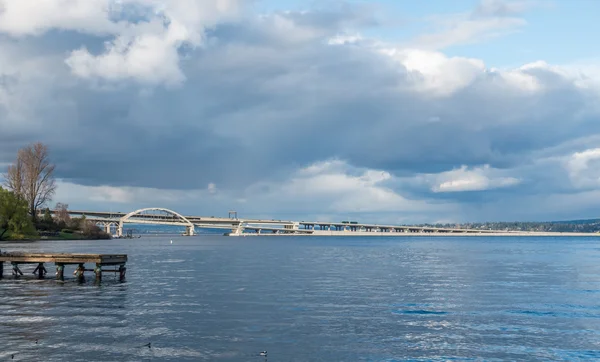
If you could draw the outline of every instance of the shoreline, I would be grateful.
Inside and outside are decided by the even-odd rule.
[[[388,232],[338,231],[329,231],[315,230],[315,233],[281,233],[277,234],[273,233],[240,233],[242,234],[228,233],[223,235],[228,236],[236,237],[255,236],[336,236],[353,237],[358,236],[381,237],[409,237],[413,236],[418,237],[451,237],[464,236],[473,237],[492,236],[497,237],[501,236],[510,237],[520,236],[537,237],[600,237],[600,233],[561,232],[527,232],[523,231],[493,232],[484,232],[478,233],[474,232],[466,233],[418,233]]]
[[[108,238],[87,238],[77,234],[64,233],[63,235],[51,237],[42,237],[44,236],[35,237],[31,236],[22,238],[12,239],[11,238],[0,240],[0,244],[13,243],[30,243],[46,241],[75,241],[98,240],[109,240],[113,238],[106,239]]]

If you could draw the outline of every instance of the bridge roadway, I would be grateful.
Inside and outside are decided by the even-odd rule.
[[[195,235],[195,227],[200,228],[222,229],[227,231],[225,235],[233,236],[258,235],[333,235],[341,236],[362,235],[461,235],[500,235],[513,236],[520,235],[559,236],[563,235],[582,236],[600,235],[593,233],[549,233],[521,232],[502,230],[492,230],[445,228],[399,225],[390,225],[363,223],[333,222],[317,221],[304,221],[226,218],[198,216],[185,216],[164,208],[151,208],[137,210],[129,213],[117,212],[103,212],[83,210],[68,210],[69,214],[73,217],[85,216],[89,220],[104,226],[107,232],[111,233],[111,226],[116,226],[116,236],[123,236],[123,223],[166,225],[176,225],[186,227],[185,235]],[[151,212],[160,212],[156,214]]]

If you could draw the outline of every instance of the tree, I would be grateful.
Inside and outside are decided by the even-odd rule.
[[[10,231],[13,233],[19,233],[24,234],[33,233],[34,228],[30,218],[28,216],[28,205],[24,200],[13,193],[0,187],[0,241],[6,232]]]
[[[54,223],[54,220],[52,216],[49,208],[46,208],[44,211],[43,222],[46,224],[50,225]]]
[[[54,174],[55,165],[50,163],[49,158],[48,147],[40,142],[37,142],[19,150],[15,163],[9,166],[5,178],[8,189],[24,199],[27,203],[30,214],[35,222],[37,209],[45,204],[52,199],[56,189]]]
[[[91,239],[107,239],[111,238],[109,234],[105,232],[91,221],[83,219],[81,229],[82,233],[86,238]]]
[[[68,209],[68,204],[62,203],[57,203],[54,209],[55,213],[55,218],[57,223],[62,223],[66,225],[70,224],[71,220],[71,218]]]
[[[70,223],[68,225],[71,229],[76,230],[82,230],[83,226],[85,225],[86,219],[85,215],[80,216],[82,217],[76,218],[72,218]]]
[[[19,150],[17,158],[14,164],[8,166],[7,174],[5,176],[5,184],[8,189],[13,192],[19,196],[24,196],[24,167],[23,162],[25,157],[22,150]]]
[[[49,208],[45,208],[43,212],[43,216],[35,225],[38,230],[50,231],[54,231],[56,229],[56,225],[52,216]]]

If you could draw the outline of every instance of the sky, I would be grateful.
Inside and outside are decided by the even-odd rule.
[[[593,15],[600,13],[600,2],[584,0],[329,1],[295,0],[0,0],[0,173],[13,161],[19,148],[36,141],[47,143],[56,166],[57,192],[50,206],[63,201],[72,209],[126,212],[145,207],[165,207],[187,215],[224,216],[233,209],[240,217],[309,220],[396,223],[563,220],[600,217],[600,55],[594,36],[600,29]]]

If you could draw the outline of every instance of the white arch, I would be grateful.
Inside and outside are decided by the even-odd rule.
[[[192,227],[194,226],[192,222],[191,222],[186,218],[182,215],[172,210],[164,208],[142,208],[144,209],[139,209],[135,211],[131,212],[120,218],[120,223],[126,222],[129,218],[145,211],[162,211],[176,216],[182,220],[185,223]]]

